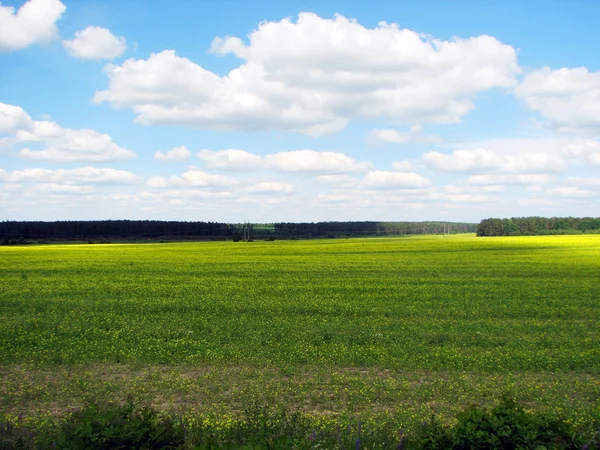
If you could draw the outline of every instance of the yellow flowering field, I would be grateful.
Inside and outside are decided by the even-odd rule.
[[[410,425],[435,413],[447,418],[470,403],[492,404],[504,393],[511,392],[530,409],[552,411],[580,424],[600,418],[600,235],[480,238],[469,235],[259,242],[219,242],[146,244],[64,245],[0,247],[0,413],[11,418],[20,415],[36,421],[80,405],[88,398],[120,398],[129,393],[164,410],[201,412],[227,418],[250,402],[288,405],[323,418],[357,415],[372,418],[391,414]]]

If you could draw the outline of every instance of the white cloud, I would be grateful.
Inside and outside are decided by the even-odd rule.
[[[199,151],[198,158],[204,161],[206,167],[213,169],[232,170],[244,170],[267,169],[283,172],[328,173],[340,173],[365,172],[373,166],[368,162],[360,162],[342,153],[334,152],[319,152],[311,150],[303,150],[287,151],[270,154],[263,157],[243,150],[234,149],[216,151],[208,150]]]
[[[566,198],[572,198],[576,199],[583,198],[581,199],[596,197],[600,197],[600,192],[597,190],[582,189],[578,187],[570,186],[564,186],[556,188],[549,190],[550,194],[555,195]]]
[[[273,181],[269,182],[260,182],[243,189],[243,192],[247,193],[268,194],[281,194],[290,193],[293,191],[293,187],[291,184],[280,182]]]
[[[506,189],[506,187],[501,185],[485,185],[487,186],[482,186],[478,187],[478,189],[484,192],[493,193],[504,192]]]
[[[277,153],[268,155],[264,157],[266,167],[276,171],[287,172],[317,172],[334,174],[339,173],[364,172],[370,169],[372,166],[370,162],[360,162],[342,153],[332,152],[319,152],[311,150],[297,150]]]
[[[444,188],[445,192],[449,194],[470,194],[474,192],[496,193],[505,191],[505,186],[499,185],[486,185],[474,187],[470,185],[446,185]]]
[[[44,138],[34,135],[30,138],[34,141],[44,140],[46,147],[41,150],[32,150],[28,148],[24,148],[18,152],[18,156],[29,159],[53,161],[87,161],[100,162],[129,159],[135,157],[135,153],[119,146],[113,142],[111,137],[106,134],[99,133],[94,130],[88,129],[83,129],[77,130],[65,128],[61,128],[57,126],[60,131],[56,136]]]
[[[600,187],[600,177],[569,177],[566,181],[568,185],[575,186],[589,186],[591,187],[596,186]]]
[[[184,146],[179,146],[181,147],[176,147],[166,152],[157,151],[154,156],[155,159],[160,161],[167,162],[185,161],[191,156],[191,152]]]
[[[446,200],[455,203],[479,203],[487,201],[488,197],[482,195],[468,194],[446,194]]]
[[[374,140],[399,144],[407,144],[410,140],[410,133],[406,132],[399,132],[395,130],[391,129],[374,129],[369,134],[369,138]]]
[[[31,45],[49,42],[57,38],[58,34],[56,23],[60,18],[66,9],[65,5],[57,0],[29,0],[16,11],[14,7],[0,5],[0,51],[11,51],[23,49]]]
[[[386,117],[401,123],[456,123],[473,108],[473,99],[478,93],[493,88],[514,86],[519,69],[515,49],[488,36],[443,41],[383,22],[372,29],[339,15],[332,19],[324,19],[312,13],[301,13],[296,22],[286,19],[276,22],[263,22],[248,37],[248,44],[235,37],[218,38],[213,41],[211,52],[220,55],[233,54],[245,62],[224,76],[220,76],[169,50],[154,54],[145,60],[127,60],[120,66],[107,66],[105,70],[109,78],[109,89],[95,93],[96,103],[107,101],[116,107],[133,109],[141,124],[180,124],[220,130],[281,130],[317,135],[343,130],[351,119],[358,117]]]
[[[17,106],[0,103],[0,132],[14,135],[5,142],[17,146],[33,143],[45,145],[40,151],[29,148],[22,148],[16,153],[20,157],[28,159],[55,161],[87,161],[100,162],[129,159],[135,157],[135,153],[117,145],[110,136],[91,129],[77,129],[63,128],[54,122],[46,121],[33,121],[23,109]]]
[[[317,181],[323,183],[332,185],[340,187],[355,187],[359,182],[359,180],[352,176],[347,174],[338,174],[334,175],[322,175],[317,177]]]
[[[214,169],[237,170],[251,170],[259,168],[262,164],[262,158],[259,156],[242,150],[234,149],[229,149],[227,150],[216,151],[208,150],[201,150],[198,155],[198,158],[204,162],[206,167]]]
[[[596,166],[600,166],[600,141],[587,141],[570,145],[565,148],[562,153],[565,157],[569,158],[578,159],[582,161]]]
[[[424,162],[435,169],[450,172],[489,172],[522,173],[556,172],[566,170],[568,164],[562,158],[548,153],[523,153],[519,155],[511,156],[501,155],[487,149],[476,149],[472,150],[457,150],[448,155],[438,152],[428,152],[423,155]]]
[[[402,161],[393,162],[392,166],[394,170],[401,171],[410,171],[414,169],[414,164],[408,160],[404,160]]]
[[[236,184],[236,180],[232,178],[208,173],[194,168],[191,168],[180,176],[181,177],[175,176],[168,177],[156,176],[150,177],[147,181],[147,186],[153,188],[188,187],[228,187]]]
[[[526,190],[532,192],[539,192],[544,191],[545,188],[542,186],[537,185],[527,186]]]
[[[12,134],[23,128],[28,128],[32,126],[33,122],[30,117],[22,108],[18,106],[0,103],[0,133]]]
[[[122,55],[126,49],[126,38],[114,36],[108,29],[95,26],[89,26],[83,30],[77,31],[73,40],[63,40],[63,45],[67,50],[71,56],[83,59],[95,60],[106,59],[113,59]]]
[[[411,127],[410,131],[402,132],[392,129],[378,129],[372,130],[369,134],[368,139],[372,141],[376,141],[400,144],[416,143],[440,144],[444,141],[441,137],[433,135],[424,135],[423,128],[421,125],[415,125]]]
[[[399,172],[377,171],[371,171],[366,174],[362,182],[362,186],[367,189],[406,189],[427,187],[431,184],[428,179],[418,174],[411,172]]]
[[[92,187],[83,185],[69,185],[50,183],[44,183],[40,184],[36,184],[32,189],[33,192],[38,192],[46,194],[76,195],[87,195],[91,194],[95,191]]]
[[[535,198],[537,199],[525,199],[519,200],[519,204],[527,206],[540,206],[544,207],[555,206],[555,202],[552,201],[547,199],[539,199]]]
[[[358,197],[354,196],[339,194],[319,194],[315,197],[315,201],[319,203],[330,204],[354,204],[361,200]]]
[[[479,186],[492,185],[544,185],[550,183],[554,178],[553,176],[545,174],[491,174],[489,175],[473,175],[464,180],[467,184]]]
[[[13,171],[5,175],[5,178],[8,182],[17,183],[27,182],[32,183],[45,183],[65,185],[94,184],[130,184],[138,182],[139,178],[135,174],[126,171],[106,168],[83,167],[74,169],[55,169],[33,168]]]
[[[549,121],[550,125],[562,132],[593,135],[600,135],[600,72],[591,72],[586,68],[562,68],[556,71],[546,67],[529,73],[515,89],[515,94],[525,102],[528,107],[537,112]]]

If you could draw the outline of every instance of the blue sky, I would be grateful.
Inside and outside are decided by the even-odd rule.
[[[122,219],[207,220],[215,221],[426,220],[478,221],[484,217],[598,215],[600,199],[600,61],[597,57],[599,3],[590,1],[498,1],[362,2],[190,1],[168,2],[134,0],[104,1],[33,0],[0,2],[0,220]]]

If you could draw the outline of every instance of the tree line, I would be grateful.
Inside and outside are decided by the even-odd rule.
[[[357,222],[324,222],[249,224],[251,223],[238,224],[211,222],[185,221],[126,220],[105,220],[101,221],[0,221],[0,243],[5,245],[22,243],[33,240],[40,242],[57,240],[86,241],[133,240],[188,240],[201,239],[226,240],[326,238],[364,236],[381,236],[394,235],[460,233],[475,232],[477,224],[472,223],[428,222],[379,222],[375,221]]]
[[[550,218],[538,217],[514,217],[512,218],[490,218],[482,220],[477,227],[477,236],[509,236],[532,235],[571,234],[594,233],[600,233],[600,218],[586,217],[581,218],[569,217],[554,217]]]

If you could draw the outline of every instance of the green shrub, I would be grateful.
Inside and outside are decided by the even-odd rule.
[[[369,425],[347,418],[325,424],[314,417],[299,411],[270,407],[255,402],[246,407],[239,416],[226,418],[208,417],[200,415],[177,421],[159,414],[151,408],[136,406],[129,397],[124,405],[91,403],[83,409],[58,419],[52,426],[36,429],[36,434],[17,423],[0,423],[0,450],[37,448],[80,449],[172,449],[180,448],[199,449],[231,448],[262,449],[354,449],[451,450],[492,449],[587,450],[600,449],[600,431],[595,424],[582,433],[565,422],[539,413],[528,413],[514,400],[507,397],[497,406],[490,410],[472,407],[459,414],[453,426],[445,425],[434,416],[406,434],[392,417],[378,422],[368,421]]]
[[[456,450],[479,449],[496,449],[500,450],[509,449],[544,449],[548,450],[569,449],[586,449],[599,448],[598,443],[593,436],[588,436],[587,440],[564,421],[544,415],[540,413],[534,414],[526,412],[513,398],[505,397],[500,404],[491,410],[486,410],[476,407],[472,407],[459,414],[457,424],[452,427],[444,427],[436,422],[434,418],[417,430],[413,437],[414,448],[421,448],[425,450],[434,450],[451,449]]]
[[[6,421],[7,422],[0,422],[0,450],[22,450],[34,448],[34,433],[26,428],[21,426],[20,423],[14,423]]]
[[[130,397],[124,405],[100,405],[96,403],[91,403],[83,409],[72,414],[68,419],[61,421],[50,437],[51,441],[46,443],[56,448],[73,449],[164,449],[180,447],[184,441],[184,429],[170,418],[158,415],[154,410],[148,407],[136,407]]]

